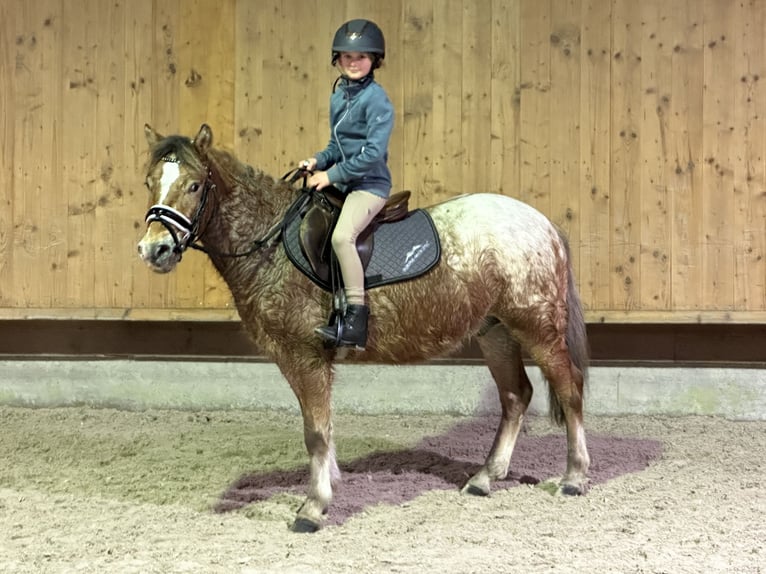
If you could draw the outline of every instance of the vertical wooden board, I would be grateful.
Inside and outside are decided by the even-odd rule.
[[[347,7],[348,2],[337,2],[324,5],[316,12],[317,19],[313,22],[310,43],[314,48],[312,52],[311,60],[306,63],[312,82],[312,88],[308,91],[311,98],[308,103],[312,116],[312,130],[307,134],[302,144],[298,159],[311,156],[326,147],[331,137],[331,127],[329,121],[329,103],[332,92],[332,86],[339,74],[337,68],[332,66],[332,44],[335,32],[346,20],[365,12],[357,7],[353,9]],[[389,76],[389,68],[383,73],[378,73],[378,79],[382,80],[381,75],[387,80]]]
[[[179,60],[182,49],[182,36],[180,32],[182,21],[179,15],[182,11],[181,0],[153,0],[154,27],[153,50],[153,61],[151,82],[152,116],[149,123],[164,136],[181,132],[182,127],[180,123],[181,112],[180,99],[180,87],[183,83]]]
[[[18,28],[15,43],[15,77],[14,156],[13,233],[12,266],[15,270],[13,288],[14,306],[38,308],[50,306],[54,285],[59,285],[62,276],[61,253],[64,239],[56,217],[49,208],[43,209],[48,194],[53,192],[58,168],[51,160],[57,149],[55,140],[59,85],[58,38],[59,2],[40,4],[28,3],[17,7]]]
[[[704,0],[704,86],[703,107],[704,111],[703,144],[704,163],[703,170],[704,195],[703,200],[703,228],[704,232],[702,252],[703,274],[703,304],[706,309],[728,310],[734,308],[734,294],[735,262],[733,240],[733,229],[735,197],[734,192],[734,165],[733,156],[735,152],[734,115],[734,83],[738,81],[734,74],[736,57],[734,45],[737,32],[735,14],[728,3],[715,0]]]
[[[431,131],[431,177],[433,181],[427,203],[437,203],[459,194],[472,191],[466,188],[463,182],[463,166],[462,157],[467,151],[463,144],[461,122],[463,103],[463,6],[463,0],[446,0],[433,15],[432,85],[431,90],[432,104]]]
[[[431,91],[433,79],[433,3],[429,1],[407,4],[404,9],[404,24],[402,44],[404,50],[402,79],[404,92],[403,129],[404,162],[403,167],[403,187],[414,192],[414,205],[429,204],[433,193],[433,180],[431,174],[431,161],[433,137],[432,131],[432,116],[433,100]]]
[[[550,167],[550,217],[568,236],[576,272],[579,276],[580,227],[580,186],[581,102],[581,29],[581,0],[565,0],[552,3],[550,42]]]
[[[18,27],[16,33],[15,57],[16,61],[14,82],[16,90],[14,125],[14,191],[12,200],[13,210],[12,228],[13,232],[12,260],[11,265],[15,271],[12,291],[14,307],[39,307],[42,282],[37,279],[40,271],[37,267],[40,251],[40,239],[39,235],[42,176],[34,165],[35,152],[44,146],[40,132],[45,121],[43,113],[44,105],[41,83],[43,66],[48,56],[37,45],[39,22],[32,4],[25,4],[23,8],[17,6]]]
[[[492,0],[491,49],[491,111],[490,175],[489,186],[491,191],[512,196],[519,196],[520,174],[520,45],[521,39],[520,0]]]
[[[15,74],[17,40],[20,36],[21,29],[18,23],[19,11],[7,3],[0,3],[0,77],[4,79],[0,84],[0,110],[4,111],[0,117],[0,307],[13,307],[15,303],[14,296],[13,258],[14,240],[13,219],[15,179],[14,157],[15,125],[13,118],[16,118]]]
[[[45,53],[49,54],[49,64],[45,66],[44,81],[41,85],[46,109],[45,125],[41,127],[41,142],[43,146],[39,159],[43,176],[40,211],[40,224],[42,247],[40,266],[41,277],[36,279],[42,283],[40,307],[64,307],[67,300],[67,221],[68,205],[66,196],[58,191],[62,179],[61,162],[62,147],[66,145],[61,119],[64,112],[62,108],[62,81],[61,48],[63,20],[62,3],[58,0],[49,1],[37,7],[35,15],[40,31],[38,42]]]
[[[641,149],[642,161],[640,194],[641,198],[641,281],[640,297],[642,309],[670,309],[670,248],[671,211],[672,206],[668,193],[666,167],[669,161],[668,136],[672,80],[671,56],[673,43],[673,34],[666,1],[662,0],[647,0],[641,3],[644,28],[642,34],[642,94]]]
[[[380,0],[349,0],[345,19],[359,18],[370,19],[379,25],[384,34],[387,50],[384,66],[376,74],[376,79],[385,89],[395,109],[395,123],[389,146],[389,165],[392,175],[394,192],[402,190],[404,186],[404,172],[405,156],[403,123],[404,125],[404,90],[403,80],[404,68],[403,64],[406,50],[403,50],[402,1],[380,2]],[[328,48],[336,30],[344,20],[344,18],[334,19],[326,37]],[[323,2],[321,12],[329,10]],[[343,6],[343,2],[338,2],[339,6]]]
[[[703,52],[703,15],[699,13],[696,0],[682,0],[671,4],[670,17],[674,34],[671,59],[672,88],[669,106],[667,145],[668,158],[666,175],[672,210],[672,234],[669,247],[671,256],[672,282],[671,308],[675,310],[696,310],[702,308],[702,264],[700,247],[702,238],[702,184]]]
[[[480,3],[467,1],[463,5],[463,62],[462,71],[463,79],[462,136],[464,152],[462,156],[463,174],[463,187],[470,193],[490,191],[490,148],[492,131],[491,126],[491,34],[492,24],[491,3],[485,2]]]
[[[766,79],[766,52],[764,44],[764,31],[766,27],[766,7],[762,1],[749,0],[738,4],[734,7],[736,36],[731,40],[735,43],[734,96],[735,100],[734,135],[734,218],[732,224],[734,230],[735,278],[734,307],[738,310],[766,310],[766,191],[766,176],[764,163],[766,159],[766,91],[763,84]]]
[[[234,14],[232,0],[220,4],[211,0],[195,0],[185,3],[185,16],[180,22],[177,33],[178,57],[178,72],[175,79],[180,83],[179,105],[181,112],[179,123],[181,132],[194,137],[203,123],[209,124],[213,130],[215,145],[233,147],[233,113],[228,112],[229,106],[233,107],[231,88],[233,81],[233,47],[229,48]],[[227,292],[222,282],[206,256],[194,250],[185,254],[183,264],[177,268],[178,277],[176,287],[177,305],[182,308],[203,308],[207,299],[214,301],[221,299],[217,291]]]
[[[68,235],[67,288],[67,307],[95,308],[95,275],[94,244],[97,240],[95,233],[95,212],[97,207],[96,184],[99,174],[96,158],[97,141],[95,112],[98,104],[98,93],[96,64],[100,55],[97,43],[98,31],[101,26],[97,18],[97,2],[93,0],[88,3],[75,6],[65,3],[63,16],[66,22],[63,37],[63,109],[67,111],[62,120],[64,139],[62,154],[62,166],[64,190],[68,201],[67,231]]]
[[[234,122],[235,66],[234,58],[235,46],[235,38],[233,34],[237,0],[219,0],[212,3],[217,19],[208,25],[209,33],[205,35],[200,43],[208,42],[205,77],[210,78],[207,97],[208,103],[208,123],[214,124],[216,145],[224,147],[230,150],[234,150],[235,128]],[[233,306],[232,296],[222,277],[208,260],[204,273],[204,307],[209,308],[228,308]]]
[[[265,114],[263,94],[266,89],[263,62],[265,52],[268,48],[270,36],[264,32],[262,15],[266,2],[241,2],[236,2],[235,35],[236,88],[234,98],[234,122],[236,127],[235,151],[239,157],[259,168],[267,147],[266,143],[268,134],[263,134],[263,119]]]
[[[278,48],[278,53],[273,56],[276,67],[272,71],[278,78],[273,79],[278,88],[271,96],[274,103],[278,102],[281,111],[275,119],[277,123],[272,125],[272,132],[279,132],[282,143],[280,154],[272,168],[272,173],[281,175],[315,150],[307,145],[307,137],[313,140],[316,136],[315,88],[317,79],[313,69],[306,66],[313,61],[316,50],[314,41],[296,41],[302,34],[305,25],[304,18],[308,10],[312,10],[312,3],[299,0],[283,0],[280,7],[278,25],[280,36],[275,40]],[[318,88],[326,98],[330,94],[329,84],[325,83],[324,89]],[[323,68],[327,69],[329,58],[325,58]]]
[[[265,145],[263,157],[260,159],[262,168],[269,173],[276,173],[287,161],[285,149],[286,140],[282,131],[282,126],[286,116],[291,110],[285,106],[287,96],[286,92],[283,33],[284,16],[281,9],[281,2],[264,5],[261,15],[263,32],[268,40],[262,44],[263,51],[262,62],[264,78],[263,90],[261,94],[264,114],[261,119]]]
[[[610,147],[611,120],[610,116],[611,38],[611,3],[600,0],[582,0],[582,30],[580,100],[580,171],[579,175],[580,219],[580,242],[578,270],[580,291],[585,305],[590,309],[607,310],[611,307],[610,270],[610,247],[612,239],[610,221],[611,194],[610,169],[611,160]]]
[[[155,53],[153,4],[151,0],[128,2],[125,7],[125,34],[124,47],[126,64],[124,68],[125,99],[124,120],[124,136],[122,144],[123,164],[121,183],[123,191],[122,202],[122,212],[126,260],[124,264],[130,275],[129,293],[121,292],[121,300],[125,299],[124,308],[148,308],[152,306],[151,293],[156,291],[151,282],[161,279],[167,281],[168,276],[161,277],[149,270],[137,256],[135,246],[145,229],[144,215],[148,206],[148,194],[144,184],[145,168],[147,157],[147,143],[144,131],[145,123],[153,123],[152,110],[152,81]]]
[[[92,246],[94,263],[94,303],[97,308],[115,308],[125,305],[127,298],[122,295],[123,289],[131,284],[129,256],[132,260],[134,248],[125,249],[132,240],[130,218],[124,216],[122,178],[125,162],[123,150],[125,119],[125,74],[126,60],[124,54],[125,28],[124,4],[116,2],[98,2],[92,6],[94,16],[100,24],[95,31],[95,44],[98,54],[95,64],[94,86],[96,91],[95,126],[95,143],[92,163],[97,175],[93,186],[96,198],[95,204]]]
[[[142,123],[147,123],[163,135],[179,133],[180,99],[178,54],[179,50],[179,37],[178,32],[180,7],[179,0],[152,0],[152,35],[149,46],[151,51],[150,72],[148,79],[148,88],[151,101],[150,116]],[[166,308],[173,308],[177,306],[176,288],[180,273],[160,274],[155,273],[145,266],[140,266],[135,272],[140,275],[134,278],[134,296],[143,303],[144,307],[161,309]],[[148,145],[144,138],[144,162],[147,158]],[[150,202],[146,201],[144,211]]]
[[[612,34],[613,38],[611,84],[611,154],[610,191],[611,244],[610,248],[611,294],[611,309],[623,311],[638,309],[641,277],[640,262],[640,233],[641,137],[641,38],[642,26],[640,4],[631,0],[614,0],[612,6]]]
[[[538,208],[546,215],[550,215],[550,139],[551,135],[550,114],[550,64],[551,0],[521,0],[521,30],[520,139],[520,199]]]

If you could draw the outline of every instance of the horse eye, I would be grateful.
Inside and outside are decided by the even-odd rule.
[[[195,182],[189,186],[189,192],[194,193],[198,191],[200,186],[199,187],[199,183]]]

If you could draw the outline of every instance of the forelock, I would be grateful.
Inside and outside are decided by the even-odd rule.
[[[162,161],[174,161],[186,165],[192,169],[199,170],[203,168],[203,163],[196,150],[191,139],[178,135],[172,135],[159,140],[150,150],[150,165],[153,166]]]

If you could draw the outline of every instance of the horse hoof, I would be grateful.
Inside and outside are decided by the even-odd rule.
[[[569,484],[561,484],[559,490],[560,493],[567,496],[579,496],[584,494],[584,489],[575,485]]]
[[[292,531],[298,533],[313,533],[319,530],[319,524],[305,518],[297,518],[293,524],[291,528]]]
[[[469,483],[461,490],[461,494],[466,494],[476,496],[488,496],[490,493],[489,489],[485,489],[470,483]]]

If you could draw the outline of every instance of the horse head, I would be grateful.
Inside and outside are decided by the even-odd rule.
[[[183,252],[199,238],[206,224],[205,208],[210,193],[215,187],[207,160],[207,153],[212,143],[212,130],[204,123],[193,140],[182,136],[162,136],[147,124],[144,129],[149,146],[149,159],[145,182],[150,194],[150,205],[146,217],[147,227],[144,235],[138,244],[138,252],[142,260],[155,271],[163,273],[172,271],[181,259]]]

